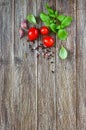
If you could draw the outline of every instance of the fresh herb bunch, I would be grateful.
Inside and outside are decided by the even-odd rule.
[[[55,33],[56,33],[57,37],[61,40],[66,40],[68,36],[68,32],[66,31],[66,27],[70,26],[73,19],[71,16],[67,16],[63,14],[59,14],[59,12],[55,10],[53,10],[47,3],[45,7],[47,11],[47,13],[43,12],[40,13],[40,18],[42,21],[46,26],[42,26],[38,31],[38,28],[34,27],[30,28],[28,28],[28,23],[30,23],[34,25],[38,24],[37,23],[35,16],[33,14],[29,14],[26,18],[26,19],[21,22],[21,26],[19,30],[20,38],[23,38],[24,37],[26,33],[25,32],[26,30],[29,40],[33,41],[37,39],[39,35],[39,34],[44,35],[44,34],[48,35],[44,40],[43,39],[43,44],[41,45],[46,45],[46,49],[47,51],[47,47],[49,49],[48,47],[52,47],[54,42],[54,39],[47,34],[49,34],[49,32],[48,28],[50,28],[51,31]],[[67,58],[68,54],[68,53],[67,49],[63,46],[61,46],[61,47],[58,54],[59,54],[59,57],[63,60]],[[49,55],[47,52],[46,54]],[[44,55],[45,56],[45,52]],[[51,56],[51,53],[50,54]]]
[[[50,7],[49,6],[47,3],[46,6],[45,6],[47,10],[48,13],[42,12],[40,14],[40,18],[44,24],[50,28],[53,32],[57,34],[58,38],[61,40],[66,40],[68,35],[68,33],[65,28],[69,26],[70,26],[71,23],[73,19],[71,16],[66,16],[63,14],[60,15],[58,11],[54,10]]]

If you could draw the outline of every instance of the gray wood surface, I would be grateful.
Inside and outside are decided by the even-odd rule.
[[[77,50],[76,48],[77,54],[76,52],[77,56],[76,64],[77,70],[76,68],[77,72],[76,78],[77,86],[77,94],[76,92],[77,98],[77,103],[76,101],[77,107],[77,129],[80,130],[85,130],[86,128],[86,93],[85,95],[86,91],[86,55],[85,57],[86,49],[86,36],[85,38],[86,32],[86,8],[85,10],[86,5],[86,1],[81,1],[83,0],[79,1],[79,0],[77,2],[78,7],[77,5]]]
[[[0,130],[86,130],[86,36],[85,38],[86,32],[86,0],[43,0],[45,1],[39,0],[0,0]],[[74,20],[71,26],[67,29],[69,33],[68,39],[64,42],[60,42],[55,36],[56,35],[52,36],[56,39],[55,57],[53,59],[54,62],[53,67],[55,73],[51,72],[52,67],[49,61],[40,56],[37,60],[36,54],[33,54],[29,49],[29,43],[25,42],[27,38],[20,40],[19,35],[19,26],[22,20],[29,14],[34,14],[35,16],[39,15],[40,11],[45,11],[44,4],[47,2],[55,9],[59,10],[60,12],[64,12],[64,14],[72,16]],[[58,56],[58,51],[61,44],[65,45],[69,51],[69,56],[65,61],[61,61]],[[37,41],[35,41],[36,44],[40,44],[42,37]],[[42,24],[41,23],[36,26],[41,28]]]
[[[64,61],[61,61],[56,53],[56,98],[57,118],[57,126],[58,130],[76,130],[76,97],[76,4],[75,0],[71,0],[73,1],[57,1],[56,6],[58,10],[58,7],[60,11],[63,12],[68,15],[73,16],[74,20],[69,29],[68,27],[69,36],[66,42],[62,42],[62,43],[57,39],[57,45],[56,52],[58,52],[58,48],[59,50],[61,44],[65,45],[66,46],[68,50],[70,50],[68,59]]]

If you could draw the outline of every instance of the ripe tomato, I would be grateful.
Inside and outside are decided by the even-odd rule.
[[[31,41],[36,40],[38,38],[39,34],[38,29],[34,27],[33,27],[29,29],[28,34],[28,39]]]
[[[43,40],[43,44],[47,47],[52,47],[54,44],[54,38],[53,38],[50,36],[46,36]]]
[[[46,36],[45,38],[44,36],[43,42],[46,47],[52,47],[54,44],[54,38],[53,38],[50,36]]]
[[[41,34],[43,35],[47,35],[49,32],[49,31],[48,27],[44,26],[43,25],[40,29]]]

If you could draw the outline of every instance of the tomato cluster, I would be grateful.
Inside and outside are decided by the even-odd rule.
[[[28,31],[28,40],[32,41],[36,40],[39,36],[39,34],[43,35],[47,35],[43,38],[43,45],[47,47],[52,47],[54,44],[54,38],[53,38],[50,36],[48,36],[49,32],[49,31],[48,27],[44,26],[42,26],[39,31],[36,27],[31,27]]]

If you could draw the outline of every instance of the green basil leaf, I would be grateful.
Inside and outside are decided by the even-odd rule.
[[[58,38],[61,40],[66,40],[68,35],[67,31],[64,29],[60,29],[57,34]]]
[[[51,24],[49,25],[51,26],[49,26],[51,30],[55,33],[56,33],[56,29],[57,25],[53,23]]]
[[[55,18],[55,14],[49,14],[49,17]]]
[[[54,10],[50,7],[49,6],[47,3],[46,6],[45,6],[49,14],[54,14]]]
[[[68,16],[66,17],[65,17],[61,24],[62,26],[66,27],[70,25],[73,19],[71,18],[73,17]]]
[[[55,16],[57,19],[58,13],[58,11],[55,11]]]
[[[59,25],[55,28],[59,30],[60,28],[61,30],[61,26]]]
[[[66,16],[64,15],[60,15],[56,18],[61,22],[62,22]]]
[[[49,27],[50,25],[50,21],[44,21],[44,24]]]
[[[54,21],[54,20],[50,20],[50,24],[55,22]]]
[[[31,15],[28,15],[26,19],[28,20],[28,22],[35,24],[36,24],[36,20],[34,16],[35,15],[29,14]]]
[[[45,13],[40,13],[40,19],[44,22],[50,20],[49,16]]]
[[[61,29],[64,29],[65,28],[62,24],[61,27]]]
[[[63,60],[67,58],[68,54],[67,50],[65,50],[67,49],[62,46],[59,52],[59,57]]]

